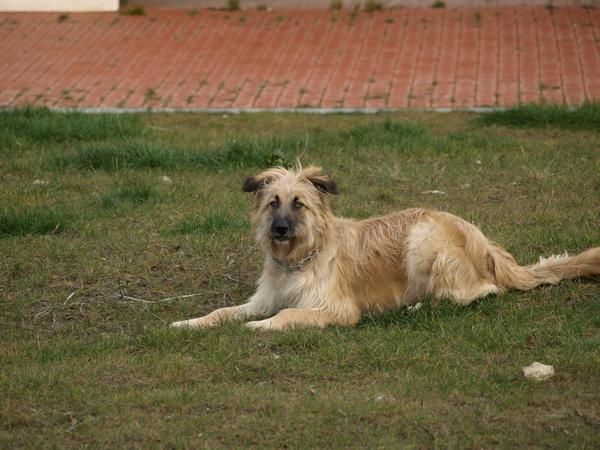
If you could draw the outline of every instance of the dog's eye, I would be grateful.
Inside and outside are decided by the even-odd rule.
[[[280,207],[279,206],[279,198],[277,197],[272,201],[270,202],[270,206],[274,208]]]
[[[295,208],[298,209],[302,208],[304,205],[299,200],[295,200],[294,203]]]

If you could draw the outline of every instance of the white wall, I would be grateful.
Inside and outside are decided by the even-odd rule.
[[[0,11],[63,11],[67,12],[72,11],[116,11],[119,7],[119,0],[0,0]]]

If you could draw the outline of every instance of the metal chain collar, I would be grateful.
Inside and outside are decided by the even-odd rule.
[[[272,256],[272,260],[275,265],[282,270],[286,272],[290,273],[298,271],[303,271],[307,268],[308,264],[314,260],[318,254],[320,249],[319,248],[315,248],[308,253],[304,258],[297,262],[293,264],[288,263],[282,260],[280,260]]]

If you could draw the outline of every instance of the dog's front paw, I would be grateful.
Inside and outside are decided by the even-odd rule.
[[[171,323],[169,326],[169,327],[173,329],[180,328],[189,328],[188,320],[182,320],[184,321],[179,321]]]
[[[247,328],[262,330],[269,330],[274,329],[273,324],[271,319],[264,319],[266,320],[252,321],[248,322],[245,324]]]
[[[174,322],[170,324],[170,328],[174,329],[187,328],[185,329],[200,328],[213,326],[215,325],[208,321],[203,318],[199,318],[197,319],[193,319]]]

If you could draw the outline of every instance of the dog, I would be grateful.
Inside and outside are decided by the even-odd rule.
[[[246,325],[253,329],[281,330],[299,327],[353,326],[368,312],[381,312],[405,305],[413,304],[423,297],[448,298],[461,305],[467,305],[485,296],[503,293],[510,289],[527,290],[542,284],[557,284],[561,279],[600,275],[600,247],[589,249],[575,256],[553,256],[529,266],[520,266],[506,250],[487,239],[476,226],[450,213],[416,208],[359,221],[335,217],[331,209],[331,196],[338,194],[337,186],[329,176],[322,175],[320,168],[311,166],[303,169],[299,165],[296,169],[273,168],[245,180],[242,190],[255,196],[251,220],[257,243],[265,255],[264,266],[256,291],[246,304],[218,309],[203,317],[173,323],[172,327],[213,327],[230,320],[264,319],[248,321]]]

